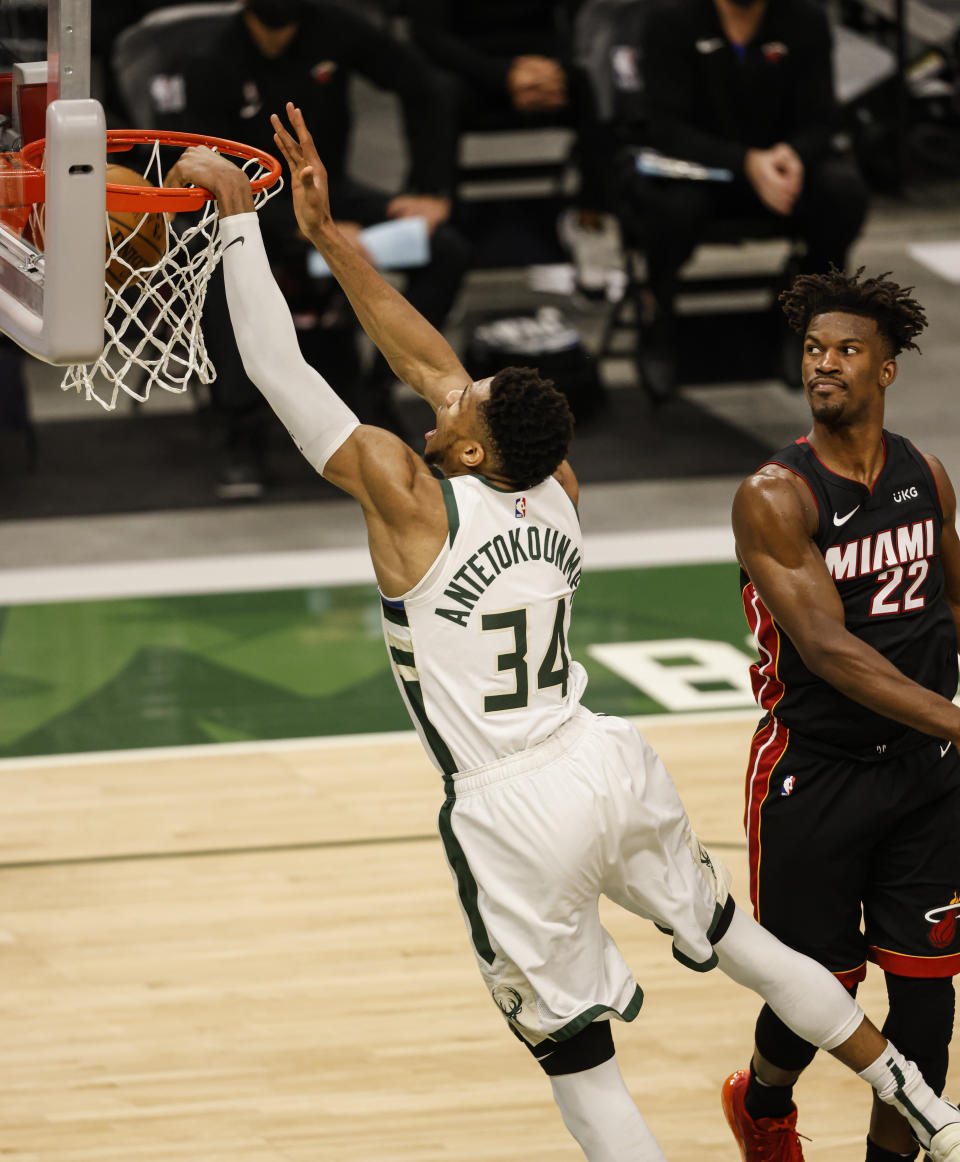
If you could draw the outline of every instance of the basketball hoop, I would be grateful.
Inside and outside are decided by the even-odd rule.
[[[213,193],[201,187],[164,187],[164,177],[185,147],[202,145],[238,160],[250,181],[257,210],[282,187],[280,163],[269,154],[243,144],[208,136],[157,131],[124,130],[107,132],[107,155],[139,148],[150,149],[142,180],[137,172],[123,171],[139,183],[106,182],[106,217],[104,349],[95,363],[68,366],[62,382],[62,390],[76,389],[108,410],[114,410],[121,391],[143,403],[154,387],[174,393],[185,393],[192,377],[207,385],[217,375],[208,357],[200,324],[208,284],[222,254],[218,215]],[[41,251],[43,239],[43,200],[35,180],[29,188],[34,203],[24,232]],[[44,163],[44,140],[26,146],[20,155],[26,166],[40,173]]]

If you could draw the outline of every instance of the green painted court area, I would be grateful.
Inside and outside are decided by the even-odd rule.
[[[380,626],[377,595],[372,585],[331,588],[10,606],[0,610],[0,755],[6,757],[409,729],[410,725],[388,667]],[[658,713],[675,708],[656,698],[656,681],[634,681],[590,656],[591,645],[694,639],[728,644],[743,652],[742,681],[748,664],[745,624],[739,602],[737,567],[733,563],[609,571],[587,574],[576,597],[570,643],[572,655],[585,664],[591,677],[586,702],[592,708],[618,714]],[[730,688],[715,676],[700,683],[705,691]],[[663,661],[664,666],[690,664],[682,654]]]

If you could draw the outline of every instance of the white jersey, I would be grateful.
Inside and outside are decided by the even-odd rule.
[[[505,491],[479,476],[465,475],[441,481],[449,522],[448,540],[422,580],[399,599],[381,598],[384,634],[397,683],[419,735],[435,764],[445,776],[479,767],[525,750],[545,739],[577,712],[587,678],[582,666],[570,660],[567,641],[572,599],[581,577],[582,539],[576,507],[553,476],[530,489]]]

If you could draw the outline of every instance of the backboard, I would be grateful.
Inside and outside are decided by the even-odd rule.
[[[0,29],[0,47],[7,62],[0,71],[0,330],[29,352],[49,363],[64,365],[94,361],[103,349],[106,151],[105,120],[101,105],[90,97],[90,0],[12,0],[7,9],[7,27]],[[38,138],[46,138],[43,172],[39,173],[20,159],[19,149]],[[41,20],[34,25],[32,37],[12,35],[29,26],[30,9],[46,10],[45,36]],[[8,14],[18,7],[25,11],[22,23]]]

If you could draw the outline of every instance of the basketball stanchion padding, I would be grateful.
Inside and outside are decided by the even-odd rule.
[[[268,154],[237,142],[194,134],[122,130],[107,132],[107,155],[139,148],[149,156],[140,170],[117,164],[107,164],[106,208],[104,349],[96,363],[68,366],[61,385],[64,390],[75,389],[112,411],[122,392],[143,403],[154,387],[177,394],[186,391],[191,381],[209,384],[217,374],[207,355],[200,323],[208,284],[222,254],[217,208],[211,192],[201,187],[164,187],[164,178],[187,146],[204,145],[237,160],[250,180],[257,210],[282,187],[280,162]],[[37,141],[21,151],[25,164],[43,168],[43,141]],[[42,250],[43,205],[38,201],[27,227]]]

